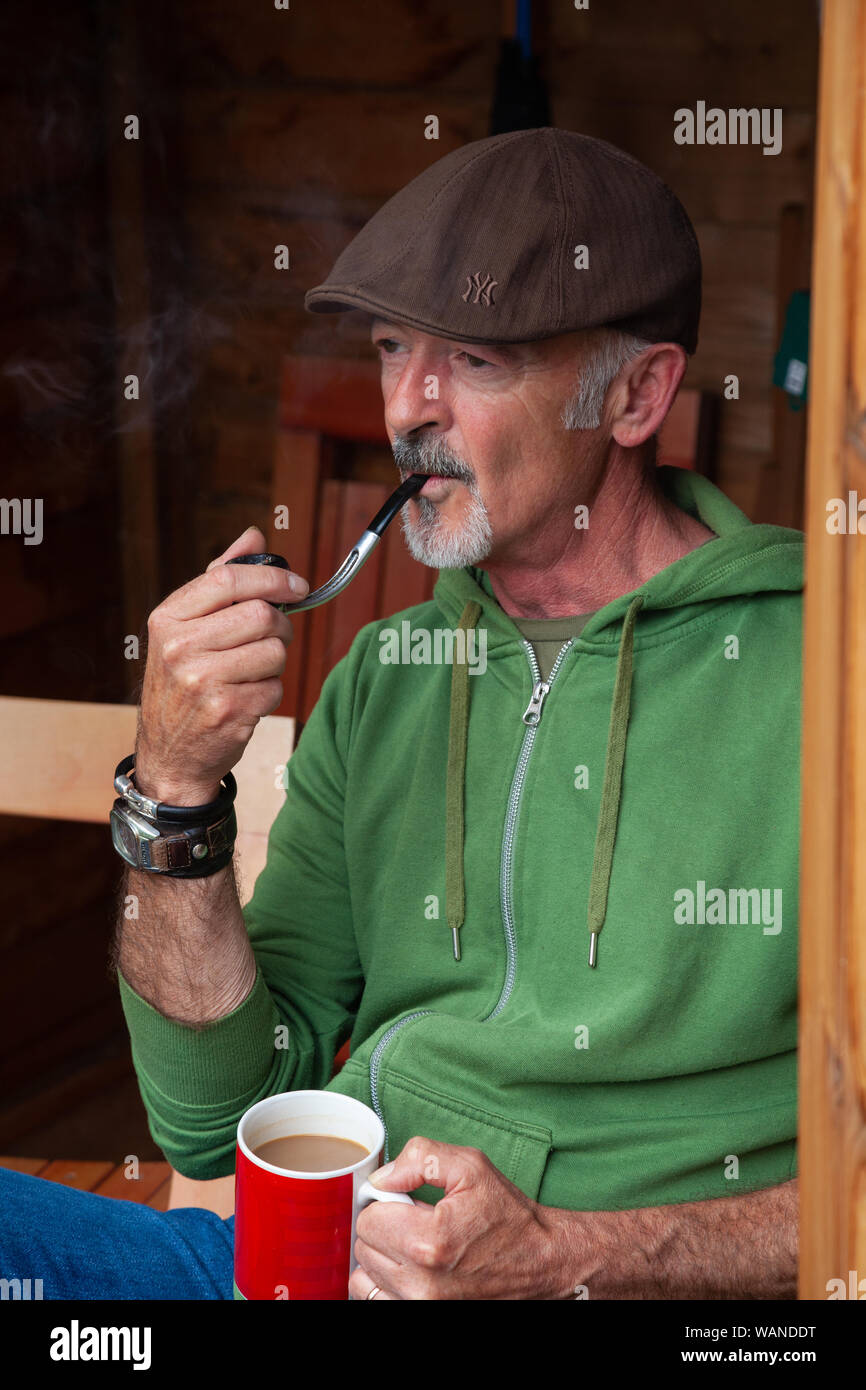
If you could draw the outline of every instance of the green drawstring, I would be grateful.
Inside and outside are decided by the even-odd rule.
[[[637,614],[645,599],[639,594],[629,606],[623,625],[617,663],[602,794],[588,900],[588,927],[590,934],[589,966],[595,967],[598,935],[605,920],[610,874],[619,813],[624,757],[630,710],[633,662],[633,632]]]
[[[588,927],[591,934],[589,964],[596,966],[597,938],[605,919],[609,884],[621,796],[623,766],[630,711],[633,664],[633,634],[637,614],[645,600],[639,594],[629,606],[623,623],[616,669],[600,810],[594,852],[588,903]],[[469,662],[455,662],[452,671],[446,793],[446,920],[451,931],[455,960],[461,960],[459,932],[465,917],[464,841],[465,773],[469,715]],[[475,627],[482,612],[481,605],[473,601],[465,606],[459,625],[463,631]]]
[[[455,661],[452,670],[446,793],[446,920],[451,931],[455,961],[460,959],[459,931],[465,918],[464,831],[465,772],[469,714],[469,661]],[[479,602],[469,601],[465,607],[457,629],[465,632],[475,627],[482,613]]]

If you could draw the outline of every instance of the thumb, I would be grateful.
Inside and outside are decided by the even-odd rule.
[[[254,525],[247,528],[224,552],[209,563],[206,568],[207,572],[219,565],[226,563],[231,559],[238,555],[263,553],[266,548],[266,538],[261,529]]]
[[[369,1178],[372,1185],[385,1191],[406,1192],[412,1191],[423,1184],[449,1189],[468,1174],[468,1166],[465,1156],[467,1151],[456,1146],[438,1142],[421,1136],[410,1139],[399,1155],[389,1163],[372,1173]]]

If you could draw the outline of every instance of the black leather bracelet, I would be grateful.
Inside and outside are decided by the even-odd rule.
[[[130,774],[134,767],[135,755],[131,754],[118,764],[114,778],[114,786],[120,796],[150,821],[174,824],[200,825],[221,818],[233,803],[238,792],[235,777],[228,771],[222,779],[224,787],[219,796],[209,803],[194,807],[181,807],[155,801],[139,792],[132,783]]]

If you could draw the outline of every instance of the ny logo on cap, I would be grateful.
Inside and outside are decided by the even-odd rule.
[[[487,307],[494,306],[493,290],[498,284],[488,272],[482,277],[480,271],[471,276],[467,276],[467,288],[461,297],[464,302],[471,302],[475,304],[482,304]],[[474,299],[469,300],[474,291]]]

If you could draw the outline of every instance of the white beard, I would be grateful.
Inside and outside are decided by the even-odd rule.
[[[457,478],[466,488],[469,500],[460,523],[443,523],[439,506],[425,497],[416,495],[415,500],[421,510],[416,524],[408,519],[408,504],[401,511],[401,523],[408,550],[414,559],[432,568],[461,568],[468,565],[477,565],[489,555],[493,534],[488,512],[478,490],[472,471],[464,460],[455,455],[439,437],[435,436],[412,441],[397,438],[392,446],[396,463],[408,473],[417,471]]]
[[[421,511],[418,521],[414,524],[407,518],[408,506],[401,511],[401,523],[408,550],[414,559],[430,567],[441,569],[478,565],[489,555],[493,534],[487,510],[474,484],[467,486],[471,498],[459,523],[443,523],[439,507],[425,497],[415,497]]]

